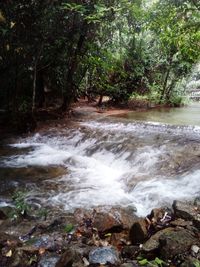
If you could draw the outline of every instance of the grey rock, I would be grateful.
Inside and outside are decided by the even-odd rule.
[[[89,262],[93,264],[104,264],[108,263],[113,264],[119,264],[120,262],[118,253],[114,248],[108,247],[98,247],[100,248],[96,248],[90,251],[89,256]]]
[[[159,248],[160,244],[159,239],[162,235],[171,231],[174,231],[174,228],[170,227],[165,229],[164,229],[160,231],[159,231],[152,236],[143,244],[142,249],[145,252],[150,252],[155,250]]]
[[[185,229],[179,229],[179,230],[167,232],[160,236],[159,240],[160,244],[160,249],[161,255],[163,258],[164,259],[173,259],[176,255],[181,254],[182,254],[189,251],[192,245],[197,243],[198,241],[192,232],[189,231]]]
[[[135,267],[139,266],[135,263],[131,263],[133,262],[129,263],[124,263],[119,266],[121,267]]]
[[[174,200],[173,207],[175,214],[176,217],[181,218],[187,220],[191,220],[196,228],[200,230],[200,206],[198,205],[193,205],[195,204],[191,202],[175,201]]]
[[[130,259],[135,258],[138,253],[140,249],[139,246],[135,246],[131,245],[132,246],[124,246],[121,252],[121,254],[122,258],[126,258]]]
[[[55,267],[57,262],[58,262],[59,258],[58,256],[45,256],[43,257],[42,257],[38,264],[38,267]]]

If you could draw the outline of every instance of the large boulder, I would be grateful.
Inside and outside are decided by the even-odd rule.
[[[143,244],[142,249],[144,252],[149,253],[147,252],[152,252],[158,249],[159,249],[160,245],[159,239],[163,234],[168,233],[175,230],[173,229],[175,228],[170,227],[159,231],[153,235]]]
[[[135,214],[134,216],[133,210],[129,209],[118,208],[108,207],[110,206],[106,207],[97,207],[95,210],[91,211],[86,210],[82,209],[77,209],[74,214],[76,220],[79,225],[81,224],[86,226],[87,228],[89,227],[96,228],[100,234],[112,233],[116,233],[120,232],[125,229],[129,229],[133,223],[137,218]]]
[[[176,217],[181,218],[186,220],[190,220],[193,222],[194,226],[200,230],[200,207],[197,202],[196,206],[195,204],[191,202],[175,201],[174,200],[173,206],[174,212]]]
[[[160,245],[160,249],[161,255],[163,258],[164,259],[172,259],[177,255],[182,254],[186,252],[190,251],[191,246],[195,244],[198,244],[199,241],[193,233],[186,229],[177,229],[174,231],[168,231],[162,235],[161,235],[159,239]]]

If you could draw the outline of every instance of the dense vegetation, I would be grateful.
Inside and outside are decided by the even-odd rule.
[[[198,30],[200,25],[199,14],[200,5],[198,0],[160,0],[156,1],[128,0],[45,0],[17,1],[8,0],[0,2],[0,108],[8,111],[12,114],[33,114],[39,108],[54,104],[64,112],[72,102],[82,95],[86,95],[89,99],[98,96],[107,95],[116,103],[125,102],[130,98],[141,96],[157,103],[166,103],[179,104],[181,100],[180,93],[176,91],[181,89],[179,85],[182,78],[187,76],[195,62],[199,60],[200,50],[199,46],[200,34]]]

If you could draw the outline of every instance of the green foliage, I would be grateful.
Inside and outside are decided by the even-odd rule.
[[[30,206],[27,202],[26,199],[27,193],[23,191],[17,191],[13,194],[12,198],[15,206],[15,209],[12,215],[13,218],[16,219],[20,217],[25,217],[28,213],[30,210]]]
[[[65,232],[68,233],[69,233],[74,230],[74,225],[72,224],[67,224],[64,229]]]
[[[156,1],[151,6],[145,5],[146,1],[138,0],[131,1],[127,0],[115,0],[107,1],[103,0],[87,1],[79,0],[75,2],[63,0],[53,1],[30,1],[26,3],[21,1],[9,1],[1,4],[0,15],[0,78],[2,89],[0,95],[0,107],[11,111],[25,113],[53,102],[54,105],[62,102],[63,109],[68,108],[71,103],[83,93],[94,95],[107,95],[115,102],[126,102],[132,94],[146,95],[150,102],[159,103],[179,103],[183,100],[175,97],[174,93],[177,83],[191,71],[192,65],[199,61],[200,51],[199,44],[200,36],[199,27],[200,23],[199,8],[195,1],[183,0],[185,1],[161,0]],[[51,93],[53,101],[48,102],[48,98]]]
[[[157,257],[155,259],[150,261],[145,258],[138,258],[138,261],[139,265],[143,266],[160,267],[167,265],[163,260]]]
[[[200,267],[200,261],[199,260],[195,260],[193,263],[195,267]]]
[[[44,208],[40,208],[37,212],[38,213],[36,213],[39,218],[43,218],[45,221],[47,218],[47,216],[49,211],[48,210]]]

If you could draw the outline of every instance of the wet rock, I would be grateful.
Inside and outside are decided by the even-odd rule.
[[[0,220],[4,220],[8,218],[8,217],[4,211],[3,211],[1,207],[0,212]]]
[[[76,244],[69,247],[68,247],[66,251],[64,253],[59,260],[56,265],[56,267],[80,267],[84,266],[82,260],[83,257],[87,255],[87,257],[91,248],[83,244]]]
[[[173,259],[176,255],[181,254],[182,254],[189,251],[192,245],[198,243],[198,241],[192,232],[189,231],[185,229],[179,229],[179,230],[167,232],[160,236],[159,240],[160,244],[160,248],[161,256],[165,259]]]
[[[127,233],[128,232],[124,231],[120,233],[115,233],[111,234],[111,236],[105,239],[108,240],[109,244],[110,244],[115,247],[119,247],[125,245],[127,245],[131,242],[128,239]]]
[[[150,239],[149,239],[143,244],[142,249],[144,252],[149,253],[147,252],[152,252],[158,249],[160,245],[159,239],[162,235],[171,231],[174,231],[174,228],[170,227],[159,231],[150,237]]]
[[[120,262],[118,253],[114,248],[108,247],[99,247],[101,248],[96,248],[90,251],[89,256],[89,262],[93,264],[108,264],[106,263],[115,264],[119,264]]]
[[[133,210],[128,208],[126,209],[118,208],[113,208],[109,206],[105,207],[97,207],[96,209],[92,210],[77,209],[74,213],[74,216],[79,226],[79,229],[81,225],[81,227],[80,231],[85,234],[91,234],[91,231],[88,231],[94,229],[98,229],[97,230],[101,236],[107,233],[118,233],[126,229],[129,229],[133,223],[137,218],[133,213]]]
[[[147,221],[145,219],[141,219],[137,221],[132,225],[132,226],[129,233],[129,237],[131,241],[132,244],[134,245],[142,243],[147,239],[148,235],[147,227],[148,225]]]
[[[119,266],[122,267],[137,267],[140,266],[135,263],[131,263],[133,262],[129,263],[124,263]]]
[[[162,207],[160,208],[156,208],[151,211],[150,215],[147,216],[147,217],[149,220],[155,231],[157,231],[169,225],[169,223],[172,219],[174,216],[172,210],[167,207]]]
[[[52,256],[47,255],[43,256],[40,260],[38,264],[38,267],[55,267],[57,262],[58,262],[58,261],[60,257],[56,256]]]
[[[195,267],[199,266],[200,262],[196,259],[192,257],[190,257],[184,261],[180,266],[183,267]]]
[[[139,246],[124,246],[121,252],[122,259],[123,258],[132,259],[136,257],[140,249]]]
[[[15,267],[26,266],[27,260],[27,258],[23,251],[19,248],[17,249],[15,250],[17,251],[15,251],[10,263],[10,267]]]
[[[18,246],[21,246],[21,242],[19,241],[17,237],[11,235],[5,234],[7,233],[0,232],[0,248],[6,247],[5,246],[10,248],[14,248]]]
[[[174,200],[173,207],[175,214],[176,217],[181,218],[186,220],[190,220],[193,222],[194,226],[198,228],[200,231],[200,206],[198,205],[194,205],[194,204],[190,202],[175,201]]]
[[[133,223],[134,220],[136,220],[136,216],[134,215],[132,210],[128,210],[120,208],[112,208],[108,209],[102,208],[97,208],[94,217],[93,223],[93,227],[98,229],[99,232],[104,233],[113,232],[117,232],[115,233],[122,231],[123,229],[130,228]]]
[[[200,206],[200,197],[196,197],[194,201],[194,205],[196,206]]]
[[[170,225],[177,227],[180,227],[187,228],[193,225],[191,221],[186,221],[180,218],[176,220],[170,222]]]
[[[9,265],[5,265],[5,266],[14,267],[24,267],[35,266],[36,262],[38,261],[38,257],[36,253],[33,251],[25,251],[20,247],[19,247],[14,250],[11,259],[10,257],[10,261]]]

